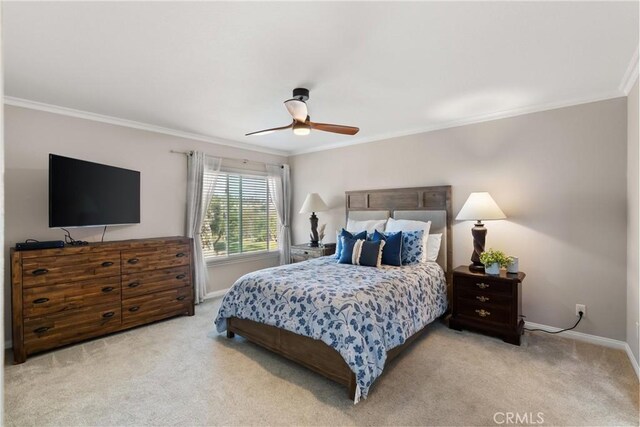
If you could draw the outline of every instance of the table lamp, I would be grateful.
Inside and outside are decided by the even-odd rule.
[[[306,197],[302,207],[298,213],[311,213],[310,219],[311,227],[311,232],[310,236],[311,240],[309,244],[310,247],[319,247],[319,240],[317,227],[318,225],[318,218],[315,213],[328,210],[327,206],[318,193],[309,193]]]
[[[506,219],[505,215],[488,192],[472,192],[469,196],[462,208],[457,215],[456,220],[475,220],[477,221],[471,231],[473,238],[473,245],[474,249],[471,258],[472,263],[469,268],[476,271],[484,271],[484,266],[480,261],[480,255],[484,252],[487,230],[482,222],[484,220],[491,220]]]

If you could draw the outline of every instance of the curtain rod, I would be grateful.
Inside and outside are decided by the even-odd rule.
[[[280,164],[272,164],[260,161],[256,161],[245,159],[231,158],[227,157],[215,156],[211,156],[220,158],[224,160],[237,161],[241,162],[244,164],[251,163],[255,163],[265,165],[284,167]],[[191,155],[194,151],[182,151],[170,150],[170,153],[187,155],[187,156]]]

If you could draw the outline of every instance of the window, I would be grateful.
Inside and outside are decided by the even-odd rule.
[[[214,194],[207,210],[201,234],[202,244],[205,258],[212,259],[222,259],[241,254],[251,253],[270,252],[278,250],[277,233],[279,223],[269,188],[267,177],[235,173],[219,172],[204,175],[204,184],[205,188],[216,179]]]

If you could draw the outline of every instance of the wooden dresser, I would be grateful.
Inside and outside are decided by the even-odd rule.
[[[511,344],[520,345],[520,339],[523,331],[524,323],[521,317],[521,287],[526,273],[507,274],[503,269],[499,275],[491,275],[480,272],[470,271],[467,266],[456,267],[453,273],[453,306],[452,315],[449,321],[450,328],[459,330],[468,329],[496,336]]]
[[[12,320],[14,363],[23,363],[28,355],[177,315],[194,315],[192,238],[168,237],[89,244],[91,245],[29,251],[11,250]]]
[[[311,259],[334,254],[336,249],[336,243],[329,243],[319,247],[311,247],[307,244],[293,245],[291,247],[291,262],[294,263],[304,261]]]

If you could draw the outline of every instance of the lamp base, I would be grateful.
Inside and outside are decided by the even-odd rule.
[[[484,265],[482,264],[477,264],[473,263],[468,266],[468,267],[470,271],[477,272],[484,272]]]
[[[307,245],[310,247],[319,247],[319,241],[309,241],[311,242]]]

